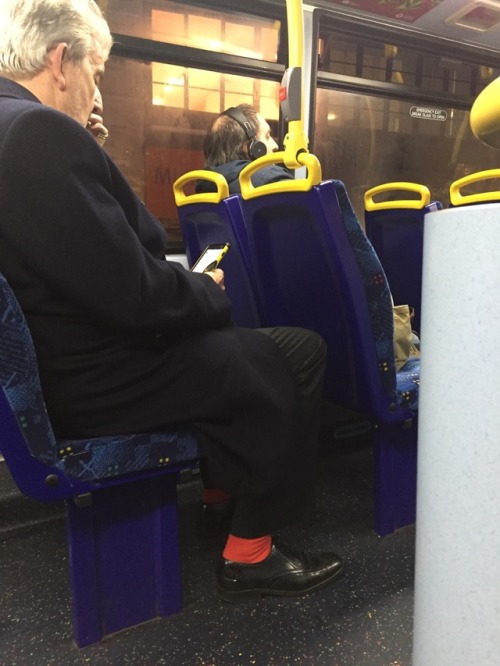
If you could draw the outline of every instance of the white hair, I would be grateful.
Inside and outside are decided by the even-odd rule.
[[[46,65],[48,52],[61,43],[68,43],[67,59],[80,63],[98,44],[102,51],[103,56],[107,59],[112,45],[112,39],[109,27],[99,7],[94,0],[0,0],[0,75],[15,79],[30,78],[41,72]]]

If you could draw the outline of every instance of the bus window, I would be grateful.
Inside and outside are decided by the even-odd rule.
[[[115,38],[115,48],[108,63],[102,86],[105,121],[110,133],[106,149],[120,167],[138,195],[161,221],[168,233],[170,251],[182,249],[182,241],[171,185],[180,175],[203,166],[202,142],[205,134],[214,118],[226,108],[246,102],[258,109],[271,123],[273,132],[277,132],[279,114],[278,97],[281,69],[277,64],[283,53],[280,37],[284,22],[277,18],[247,14],[239,6],[237,11],[217,11],[193,4],[184,4],[170,0],[125,2],[121,0],[108,0],[101,3]],[[200,49],[207,52],[202,69],[197,69]],[[220,59],[220,54],[227,54],[229,58]],[[215,65],[212,54],[219,56]],[[225,63],[231,59],[231,67]]]
[[[216,52],[268,61],[276,63],[278,56],[280,22],[272,19],[245,15],[241,10],[237,13],[212,11],[201,6],[185,5],[169,0],[154,2],[147,0],[137,0],[133,2],[123,2],[123,0],[109,0],[107,4],[107,18],[113,33],[125,34],[166,43],[206,50],[210,52]]]
[[[493,69],[435,54],[418,52],[412,47],[390,43],[382,38],[379,43],[358,36],[354,39],[331,32],[323,34],[318,43],[318,63],[320,71],[354,77],[364,80],[398,84],[439,94],[450,94],[473,99],[494,77]]]
[[[392,181],[411,181],[427,185],[434,199],[449,205],[449,185],[463,173],[469,173],[494,167],[497,160],[496,151],[483,145],[473,136],[469,126],[469,110],[475,97],[498,73],[493,67],[457,60],[427,42],[427,51],[415,49],[411,44],[394,43],[381,31],[368,35],[337,32],[326,23],[319,31],[318,48],[318,79],[315,102],[315,123],[312,142],[313,150],[322,163],[324,178],[338,178],[344,181],[350,194],[359,219],[363,219],[365,191],[373,186]]]
[[[112,56],[109,60],[101,87],[104,105],[104,119],[110,135],[105,148],[120,167],[131,185],[153,214],[158,217],[168,232],[169,248],[176,251],[182,247],[182,241],[172,187],[176,179],[188,171],[203,168],[203,140],[209,127],[217,115],[229,107],[243,102],[252,103],[269,121],[276,136],[279,113],[278,98],[279,82],[208,71],[156,62],[147,62]]]
[[[366,190],[383,182],[410,181],[427,185],[431,191],[432,198],[441,201],[446,207],[449,203],[449,186],[454,180],[468,173],[493,168],[498,164],[498,152],[482,144],[473,136],[469,126],[469,111],[415,101],[399,100],[332,90],[317,89],[314,150],[322,165],[324,178],[337,178],[344,181],[358,216],[362,221],[364,208],[363,195]]]

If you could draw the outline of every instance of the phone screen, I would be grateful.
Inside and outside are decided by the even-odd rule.
[[[229,243],[221,243],[217,244],[211,244],[207,247],[199,258],[192,267],[190,271],[203,273],[215,269],[229,248]]]

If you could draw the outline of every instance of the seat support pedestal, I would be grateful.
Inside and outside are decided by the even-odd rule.
[[[79,648],[98,641],[104,636],[159,616],[166,616],[181,611],[182,601],[178,533],[176,473],[96,491],[82,501],[67,500],[67,526],[73,605],[74,638]]]
[[[407,424],[381,425],[374,429],[374,481],[375,485],[374,502],[374,523],[377,534],[384,536],[392,533],[397,529],[414,523],[416,511],[417,430],[417,419]]]

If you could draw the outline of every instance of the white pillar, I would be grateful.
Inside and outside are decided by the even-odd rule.
[[[422,311],[422,347],[419,417],[416,566],[413,666],[498,666],[500,662],[500,204],[482,204],[429,213],[425,219]]]

